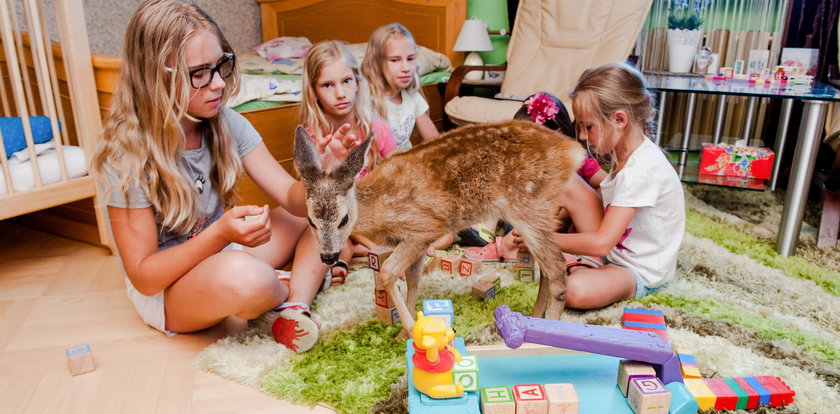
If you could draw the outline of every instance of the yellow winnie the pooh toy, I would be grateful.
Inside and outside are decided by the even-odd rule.
[[[435,317],[425,317],[422,312],[418,312],[416,322],[413,329],[414,353],[412,360],[414,365],[413,374],[413,384],[421,392],[432,398],[439,399],[461,397],[464,393],[464,388],[462,384],[454,384],[452,370],[454,363],[461,360],[461,353],[448,344],[455,337],[454,329],[447,327],[442,319]]]

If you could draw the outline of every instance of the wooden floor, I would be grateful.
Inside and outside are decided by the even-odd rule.
[[[117,260],[104,249],[0,221],[0,413],[179,413],[334,412],[324,407],[313,408],[296,406],[201,370],[193,365],[194,356],[206,346],[234,329],[237,324],[225,323],[205,332],[169,338],[144,324],[136,314],[126,295]],[[95,371],[73,377],[69,373],[65,352],[65,348],[86,343],[90,345],[96,367]]]

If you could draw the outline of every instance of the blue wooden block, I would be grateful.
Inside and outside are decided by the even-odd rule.
[[[438,299],[436,300],[424,300],[422,307],[424,316],[434,316],[443,319],[448,327],[452,327],[454,322],[454,308],[450,299]]]
[[[625,307],[624,310],[625,313],[637,313],[651,315],[657,315],[664,316],[664,315],[663,311],[654,309],[650,309],[634,308]]]
[[[626,328],[631,327],[640,328],[657,329],[662,330],[666,330],[667,326],[663,324],[657,324],[638,322],[624,321],[624,327]]]
[[[771,394],[758,380],[753,377],[743,377],[749,384],[759,395],[759,405],[770,405],[770,398]]]
[[[696,414],[699,409],[699,404],[692,394],[689,392],[684,383],[677,382],[673,382],[665,386],[670,391],[671,395],[669,414]]]
[[[465,391],[463,397],[447,399],[433,399],[421,393],[414,387],[412,379],[414,366],[411,359],[414,353],[413,339],[409,339],[406,344],[406,357],[408,381],[408,409],[410,414],[446,414],[457,413],[480,414],[479,393],[475,391]],[[465,355],[467,351],[462,337],[456,337],[453,342],[456,349]]]

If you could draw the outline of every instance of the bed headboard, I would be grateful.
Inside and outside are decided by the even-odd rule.
[[[257,0],[261,10],[262,37],[264,41],[283,36],[304,36],[314,43],[326,40],[343,40],[349,43],[366,43],[370,35],[377,27],[390,22],[399,22],[406,26],[412,33],[417,44],[447,55],[455,66],[462,64],[464,57],[464,53],[451,51],[466,16],[466,0]]]

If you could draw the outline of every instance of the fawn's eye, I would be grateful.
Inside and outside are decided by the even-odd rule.
[[[349,215],[345,215],[341,222],[340,221],[339,228],[343,227],[348,223],[349,219]]]
[[[316,228],[315,224],[314,223],[311,219],[312,218],[307,217],[309,224],[312,228]]]

